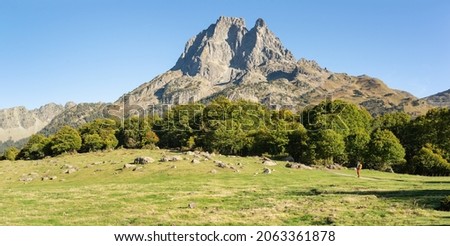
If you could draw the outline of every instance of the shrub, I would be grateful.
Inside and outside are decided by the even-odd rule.
[[[30,138],[25,146],[24,146],[19,155],[19,158],[27,160],[32,159],[32,160],[41,159],[51,154],[51,151],[49,147],[50,141],[50,139],[41,134],[35,134],[30,137]]]
[[[427,147],[423,147],[412,159],[412,166],[411,170],[414,174],[434,176],[434,175],[445,176],[450,175],[450,165],[439,153],[435,153],[431,148]]]
[[[9,147],[9,148],[5,150],[4,154],[4,158],[8,160],[12,161],[16,160],[16,158],[18,155],[20,151],[17,148],[13,147]]]
[[[401,144],[399,140],[391,131],[387,130],[382,130],[378,129],[372,133],[371,138],[368,144],[368,150],[366,162],[368,168],[379,170],[386,170],[394,165],[403,164],[406,162],[404,158],[405,156],[405,150]]]
[[[82,140],[78,131],[73,128],[69,126],[64,126],[54,135],[51,141],[51,149],[54,155],[57,155],[68,152],[74,152],[78,151],[81,147],[82,143]]]

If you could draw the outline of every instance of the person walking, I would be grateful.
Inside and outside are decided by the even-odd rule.
[[[358,160],[356,169],[357,175],[357,177],[360,178],[360,173],[363,166],[361,162],[359,161]]]

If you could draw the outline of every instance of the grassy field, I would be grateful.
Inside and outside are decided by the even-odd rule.
[[[203,160],[198,164],[191,164],[192,156],[166,150],[117,150],[112,152],[69,155],[37,161],[0,161],[0,225],[450,225],[450,212],[438,211],[439,201],[445,196],[450,194],[450,177],[425,177],[394,174],[363,170],[361,179],[356,178],[353,170],[298,170],[284,168],[285,162],[278,162],[271,174],[263,174],[263,165],[258,157],[238,157],[214,156],[212,160]],[[138,156],[149,156],[158,161],[143,166],[141,170],[121,169],[126,163],[130,163]],[[158,162],[165,155],[178,155],[186,159],[175,162]],[[77,172],[65,175],[63,165],[71,165],[78,168]],[[217,167],[213,160],[226,162],[235,169]],[[35,179],[29,182],[19,181],[19,179],[35,175]],[[57,176],[56,180],[40,180],[44,176]]]

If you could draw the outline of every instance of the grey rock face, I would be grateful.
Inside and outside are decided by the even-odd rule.
[[[433,105],[443,107],[450,107],[450,89],[430,96],[424,98],[427,102]]]
[[[44,128],[48,124],[58,115],[65,110],[63,106],[52,103],[43,106],[37,109],[28,110],[24,107],[16,107],[8,109],[0,109],[0,141],[15,140],[19,140],[28,137]]]
[[[243,18],[220,17],[217,22],[188,41],[185,49],[181,56],[172,70],[181,70],[184,75],[188,75],[193,77],[198,75],[214,83],[218,83],[229,82],[236,79],[246,71],[268,65],[270,63],[278,63],[283,64],[296,63],[296,60],[290,52],[284,48],[281,42],[268,28],[262,19],[258,19],[253,29],[247,30]]]

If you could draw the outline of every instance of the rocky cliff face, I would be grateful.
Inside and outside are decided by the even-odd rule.
[[[4,109],[0,110],[0,141],[5,142],[9,140],[16,141],[28,137],[44,128],[51,121],[64,110],[64,106],[52,103],[43,106],[37,109],[32,110],[28,110],[24,107],[17,107],[8,109]]]
[[[450,89],[430,96],[424,98],[423,100],[427,101],[429,104],[440,107],[450,107]]]
[[[284,48],[281,42],[268,27],[262,19],[258,19],[253,27],[249,31],[242,18],[220,17],[216,22],[189,40],[183,52],[173,68],[120,98],[116,103],[146,108],[151,105],[170,104],[182,104],[198,101],[207,101],[221,95],[234,100],[241,99],[257,101],[272,107],[304,107],[310,104],[314,104],[331,97],[343,99],[353,102],[367,108],[373,115],[391,111],[405,111],[414,115],[423,113],[431,107],[425,100],[419,100],[409,93],[391,89],[378,79],[367,76],[352,76],[342,73],[334,73],[321,67],[314,61],[304,59],[296,60],[290,51]]]

